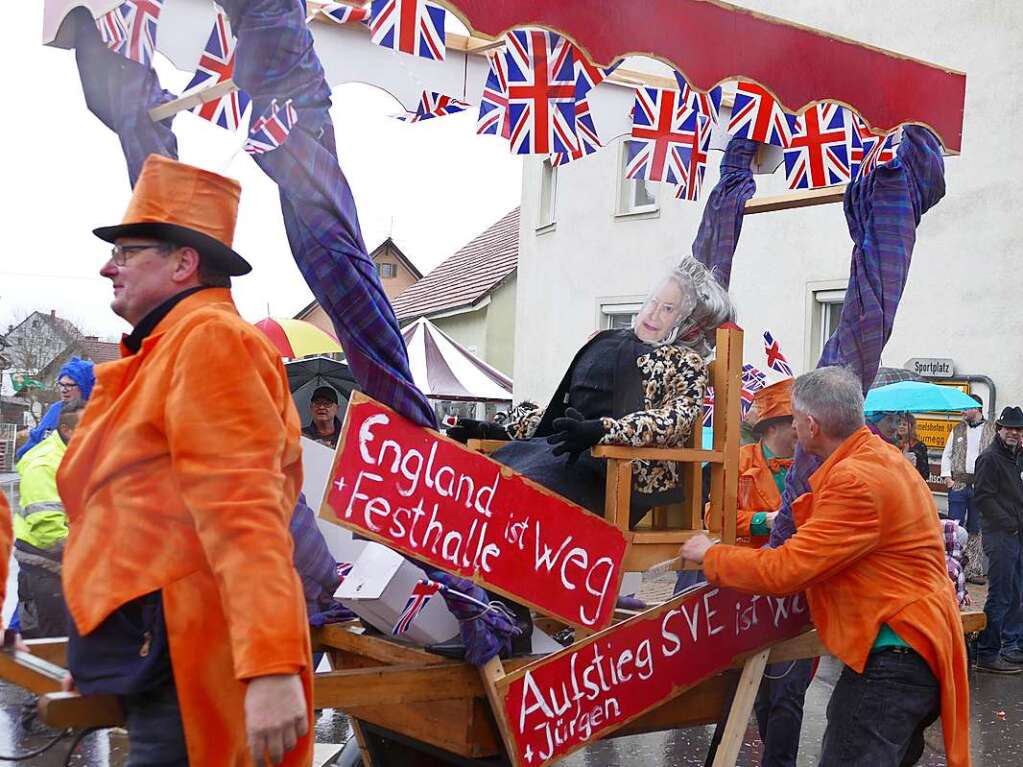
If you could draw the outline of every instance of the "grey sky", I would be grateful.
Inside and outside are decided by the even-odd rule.
[[[80,323],[83,330],[105,337],[117,337],[127,326],[109,311],[110,285],[96,274],[110,247],[90,234],[93,227],[119,222],[130,192],[123,157],[116,137],[86,110],[72,52],[40,45],[42,3],[17,2],[5,10],[11,35],[0,53],[9,117],[0,124],[4,163],[3,242],[0,252],[0,330],[33,309],[51,309]],[[353,188],[367,245],[372,248],[389,234],[424,273],[519,203],[521,161],[508,153],[507,145],[492,137],[474,136],[474,111],[410,126],[390,117],[401,109],[387,93],[354,83],[335,88],[333,115],[342,166]],[[186,113],[174,120],[182,160],[237,178],[244,186],[235,248],[255,266],[252,274],[235,281],[235,296],[242,314],[254,322],[267,314],[290,316],[312,298],[288,250],[275,187],[238,147],[244,139]],[[179,92],[190,78],[160,57],[157,67],[165,88]]]

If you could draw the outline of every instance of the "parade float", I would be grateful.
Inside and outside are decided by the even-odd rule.
[[[414,384],[400,331],[366,252],[327,111],[330,87],[361,81],[388,91],[404,108],[410,124],[470,109],[478,113],[477,132],[507,143],[514,154],[547,156],[554,164],[580,162],[619,135],[629,142],[629,176],[673,185],[680,205],[700,200],[705,167],[733,135],[760,143],[751,167],[762,173],[784,172],[788,193],[757,198],[746,179],[730,192],[741,216],[846,201],[881,167],[898,167],[915,125],[946,156],[961,152],[966,77],[958,72],[712,0],[542,2],[531,0],[375,0],[367,4],[289,0],[126,0],[45,0],[43,44],[75,49],[87,104],[122,140],[131,182],[148,153],[177,154],[171,119],[187,109],[227,130],[247,131],[246,150],[278,186],[293,255],[316,298],[331,318],[361,393],[353,393],[320,516],[426,565],[533,609],[537,626],[551,633],[573,628],[573,642],[556,653],[466,664],[350,622],[315,629],[313,645],[329,654],[333,670],[316,674],[315,707],[346,711],[368,764],[424,763],[546,765],[603,738],[725,721],[714,765],[734,764],[765,663],[822,655],[803,597],[767,598],[703,585],[632,616],[614,610],[624,572],[685,568],[677,558],[679,545],[704,527],[702,465],[710,464],[709,501],[725,542],[736,541],[736,480],[743,387],[742,330],[732,325],[720,328],[709,380],[714,391],[711,446],[696,439],[674,448],[596,447],[592,455],[607,462],[606,510],[600,519],[491,460],[488,441],[462,446],[437,433],[432,408]],[[855,236],[849,302],[821,363],[843,362],[872,384],[908,271],[912,236],[894,256],[897,268],[882,269],[868,242]],[[38,640],[31,650],[0,655],[0,676],[39,694],[42,718],[55,727],[113,726],[121,720],[116,700],[60,692],[64,640]],[[635,460],[677,461],[684,479],[677,502],[656,508],[635,528],[628,523]],[[151,66],[157,53],[195,77],[180,96],[163,91]],[[799,456],[785,493],[789,503],[814,466]],[[711,246],[695,257],[724,260],[726,287],[737,230],[723,253]],[[963,613],[964,632],[980,630],[983,613]],[[429,517],[417,533],[412,514],[412,507]]]

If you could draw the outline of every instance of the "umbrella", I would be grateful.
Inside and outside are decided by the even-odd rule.
[[[869,391],[864,404],[864,412],[925,412],[934,411],[955,412],[979,407],[978,403],[971,397],[956,388],[926,382],[910,381],[903,381],[875,388]]]
[[[335,389],[339,395],[340,412],[342,419],[352,392],[360,389],[346,362],[320,356],[286,362],[285,367],[288,377],[290,391],[303,424],[308,423],[311,419],[310,404],[313,392],[321,386],[328,385]]]
[[[286,318],[268,318],[255,323],[257,327],[272,341],[283,357],[293,359],[313,355],[333,353],[342,353],[342,348],[335,337],[312,324],[304,321]]]
[[[912,371],[901,368],[885,367],[880,367],[870,388],[875,389],[883,386],[902,381],[914,381],[925,382],[927,379]]]

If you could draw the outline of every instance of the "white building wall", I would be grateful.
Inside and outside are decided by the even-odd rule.
[[[808,0],[736,0],[740,5],[968,73],[963,154],[946,159],[947,197],[922,220],[908,286],[882,364],[900,367],[910,357],[953,357],[958,372],[991,376],[997,387],[997,406],[1023,403],[1023,257],[1023,145],[1013,130],[1023,117],[1023,48],[1018,42],[1023,23],[1023,3],[991,0],[982,4],[945,0],[893,3],[888,0],[861,0],[855,6]],[[537,234],[540,164],[532,159],[524,168],[517,313],[516,398],[548,398],[578,346],[599,327],[599,297],[643,294],[678,258],[691,250],[703,204],[673,200],[670,187],[662,186],[658,214],[629,217],[615,217],[619,140],[600,152],[559,170],[555,225]],[[746,217],[733,271],[732,291],[746,335],[746,358],[763,365],[761,330],[771,328],[788,359],[801,371],[812,366],[807,297],[815,285],[847,282],[851,243],[840,204]],[[758,194],[784,191],[781,170],[773,177],[757,176]],[[714,152],[704,185],[703,200],[716,180],[720,153]]]

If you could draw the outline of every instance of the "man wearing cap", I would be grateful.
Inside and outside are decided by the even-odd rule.
[[[916,763],[924,749],[924,732],[940,713],[948,767],[967,767],[970,763],[969,730],[969,688],[966,653],[956,595],[949,580],[936,507],[926,483],[896,448],[872,433],[864,426],[862,381],[845,367],[822,367],[796,379],[792,392],[793,421],[801,448],[824,461],[810,479],[810,490],[792,504],[798,530],[779,547],[755,549],[717,544],[701,534],[693,537],[680,550],[682,558],[702,564],[709,582],[754,593],[780,596],[804,592],[823,645],[845,665],[831,697],[819,764],[825,767],[870,767]]]
[[[986,581],[982,560],[981,521],[974,500],[974,475],[976,458],[991,444],[995,435],[995,425],[985,419],[983,415],[983,400],[977,394],[969,394],[979,405],[963,412],[963,418],[949,433],[941,458],[941,478],[948,491],[948,516],[965,527],[969,535],[966,549],[967,569],[967,581],[984,585]]]
[[[778,510],[782,504],[782,493],[795,450],[796,438],[793,422],[791,396],[793,379],[787,378],[757,391],[754,396],[752,432],[758,441],[740,447],[737,507],[737,537],[750,537],[757,546],[764,544]],[[805,693],[812,678],[813,663],[807,659],[788,663],[771,664],[765,671],[754,706],[763,747],[762,767],[796,767]],[[708,529],[720,530],[719,520],[711,519],[708,511]]]
[[[305,436],[330,448],[336,448],[341,429],[341,423],[338,417],[339,405],[337,392],[331,387],[325,385],[316,389],[312,395],[311,404],[312,419],[302,432]]]
[[[122,359],[96,367],[96,388],[59,470],[58,485],[71,525],[64,560],[64,593],[72,617],[67,660],[76,685],[82,692],[118,694],[124,700],[132,766],[190,764],[194,766],[278,763],[307,766],[311,758],[311,657],[302,588],[293,566],[288,524],[301,486],[300,426],[279,354],[262,334],[239,317],[229,289],[231,276],[248,273],[250,266],[231,248],[241,187],[236,181],[152,154],[143,167],[122,224],[94,231],[115,247],[100,272],[113,285],[112,309],[134,328],[122,341]]]
[[[1006,407],[997,421],[995,438],[976,460],[973,502],[980,514],[983,548],[989,560],[989,588],[984,610],[987,617],[987,625],[977,642],[977,671],[1002,674],[1019,674],[1023,665],[1023,609],[1020,602],[1023,597],[1023,481],[1020,443],[1023,436],[1023,410],[1018,407]]]

